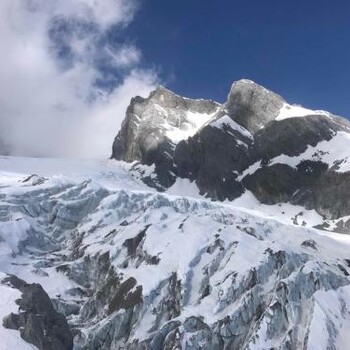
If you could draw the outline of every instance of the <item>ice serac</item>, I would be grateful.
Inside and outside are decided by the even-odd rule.
[[[89,171],[82,169],[80,177],[49,175],[54,170],[45,170],[45,160],[35,160],[0,158],[0,168],[14,171],[0,176],[0,291],[1,343],[4,349],[29,349],[23,339],[41,349],[70,349],[79,350],[109,350],[113,349],[144,350],[180,349],[197,350],[326,349],[347,350],[350,321],[350,237],[282,223],[262,215],[224,203],[160,193],[132,178],[122,162],[114,162],[113,172],[108,173],[106,164],[100,161]],[[46,180],[38,182],[26,181],[28,168]],[[67,169],[66,160],[61,160],[59,169]],[[114,184],[107,189],[100,182]],[[35,232],[38,240],[29,239]],[[112,182],[105,182],[110,175]]]
[[[194,135],[200,127],[204,124],[216,113],[220,106],[219,104],[208,100],[196,100],[181,97],[163,87],[159,87],[150,94],[148,98],[136,97],[132,99],[130,105],[127,110],[125,119],[113,145],[112,158],[129,162],[138,161],[147,165],[155,165],[158,178],[153,183],[161,188],[170,186],[174,181],[172,158],[177,143],[182,140]]]
[[[243,79],[233,83],[225,107],[226,111],[231,117],[235,121],[253,133],[261,129],[268,123],[276,118],[285,103],[284,99],[280,96],[274,93],[250,80]]]

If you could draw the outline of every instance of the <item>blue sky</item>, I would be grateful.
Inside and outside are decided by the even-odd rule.
[[[182,0],[174,1],[144,0],[133,22],[127,31],[130,37],[142,51],[145,62],[157,67],[167,86],[179,93],[187,96],[211,98],[221,101],[225,100],[231,82],[240,78],[249,78],[279,93],[289,100],[313,108],[326,109],[345,116],[350,116],[349,96],[350,28],[350,1],[303,0],[285,1],[269,0],[232,1],[226,0]]]

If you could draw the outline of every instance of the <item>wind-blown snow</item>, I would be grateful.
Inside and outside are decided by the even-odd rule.
[[[123,188],[142,189],[150,191],[151,189],[144,184],[129,172],[130,168],[136,164],[130,164],[113,160],[95,160],[55,158],[36,158],[14,157],[4,157],[0,156],[0,182],[6,184],[12,184],[18,186],[18,182],[28,175],[37,174],[46,177],[50,177],[59,181],[66,181],[66,180],[79,182],[91,179],[107,188]],[[143,171],[151,172],[153,168],[140,165]]]

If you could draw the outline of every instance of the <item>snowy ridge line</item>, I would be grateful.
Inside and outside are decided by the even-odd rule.
[[[332,114],[326,111],[320,110],[314,110],[308,109],[298,105],[291,105],[287,103],[285,103],[281,109],[275,120],[279,121],[290,118],[303,117],[309,116],[312,115],[318,115],[325,116],[331,119],[332,119]]]
[[[209,100],[201,98],[194,98],[184,97],[170,90],[163,85],[159,85],[158,88],[160,90],[166,91],[174,96],[185,100],[194,101],[209,101],[215,104],[219,107],[221,106],[221,103],[218,102],[210,99]]]

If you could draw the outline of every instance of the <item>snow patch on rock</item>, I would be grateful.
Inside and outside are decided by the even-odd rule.
[[[215,116],[216,112],[210,114],[202,113],[187,111],[185,114],[185,121],[180,124],[179,126],[171,124],[166,120],[163,126],[166,131],[165,135],[175,144],[183,140],[187,140],[190,137],[194,136],[198,131],[198,130]]]
[[[275,119],[276,120],[278,121],[290,118],[300,117],[304,117],[312,115],[320,115],[324,116],[329,117],[331,118],[331,114],[328,112],[320,110],[314,110],[308,109],[298,105],[291,105],[287,103],[285,103],[281,109],[279,113]]]
[[[253,135],[246,129],[237,123],[233,120],[227,115],[225,115],[209,124],[213,127],[215,127],[221,129],[224,127],[228,127],[238,132],[244,136],[250,139],[253,139]]]
[[[301,162],[305,160],[319,161],[328,164],[329,168],[338,172],[346,172],[350,171],[350,149],[343,145],[348,145],[350,142],[350,134],[340,131],[331,139],[332,140],[319,142],[315,147],[309,145],[305,152],[295,157],[290,157],[285,155],[281,155],[271,160],[269,165],[278,164],[286,164],[295,168]]]

